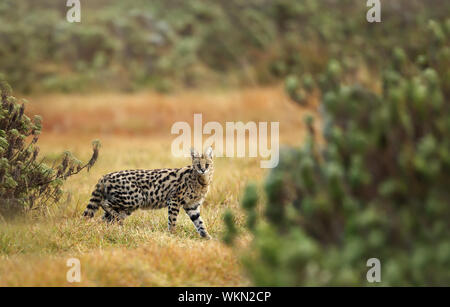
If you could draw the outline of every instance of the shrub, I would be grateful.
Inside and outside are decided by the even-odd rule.
[[[18,102],[16,98],[11,95],[12,91],[10,86],[0,78],[0,213],[7,214],[16,213],[23,210],[30,210],[42,207],[50,202],[56,202],[61,195],[61,187],[65,179],[78,173],[83,169],[92,167],[97,160],[99,147],[99,142],[93,142],[93,154],[89,162],[84,165],[69,152],[65,152],[61,160],[52,166],[45,164],[43,159],[39,159],[39,149],[36,145],[42,128],[40,116],[36,116],[32,120],[24,114],[26,104]]]
[[[450,106],[450,73],[449,56],[450,28],[445,28],[446,23],[431,22],[427,53],[419,55],[420,61],[410,59],[400,47],[395,52],[390,68],[383,73],[381,94],[357,84],[347,84],[343,81],[348,79],[340,61],[333,60],[319,79],[322,92],[323,127],[320,138],[315,135],[311,119],[308,120],[309,136],[303,147],[282,150],[279,165],[270,172],[265,184],[266,201],[264,218],[248,229],[255,235],[251,255],[246,256],[245,264],[256,285],[370,285],[366,280],[368,258],[378,258],[381,262],[381,285],[448,285],[450,281],[450,234],[448,224],[450,217]],[[257,198],[256,189],[250,186],[245,193],[242,207],[254,217]]]

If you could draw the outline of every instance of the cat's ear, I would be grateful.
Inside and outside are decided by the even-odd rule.
[[[191,151],[190,149],[192,159],[197,158],[201,157],[200,156],[198,152],[193,148],[191,148]]]
[[[208,147],[205,152],[205,156],[210,159],[212,159],[213,155],[213,151],[212,147]]]

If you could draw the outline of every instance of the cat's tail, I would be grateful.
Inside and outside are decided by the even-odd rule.
[[[92,218],[97,210],[98,210],[101,203],[104,199],[104,192],[103,194],[104,187],[103,183],[100,181],[96,186],[93,192],[92,193],[89,203],[86,208],[83,214],[83,216],[90,218]]]

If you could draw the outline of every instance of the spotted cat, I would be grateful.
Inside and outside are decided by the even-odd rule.
[[[183,208],[194,224],[201,237],[211,238],[200,215],[200,206],[207,195],[214,171],[212,147],[209,147],[202,155],[191,148],[192,165],[181,168],[145,170],[127,170],[111,173],[104,176],[99,180],[83,215],[87,217],[93,217],[95,213],[100,207],[105,211],[103,219],[111,222],[116,221],[120,223],[136,209],[157,209],[168,207],[168,225],[169,231],[173,231],[175,227],[177,218],[180,208]]]

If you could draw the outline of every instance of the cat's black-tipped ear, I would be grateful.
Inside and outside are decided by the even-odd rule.
[[[205,153],[204,153],[207,158],[211,159],[213,156],[213,151],[212,147],[208,147],[205,151]]]
[[[191,148],[190,151],[192,159],[197,158],[201,157],[200,156],[198,152],[193,148]]]

